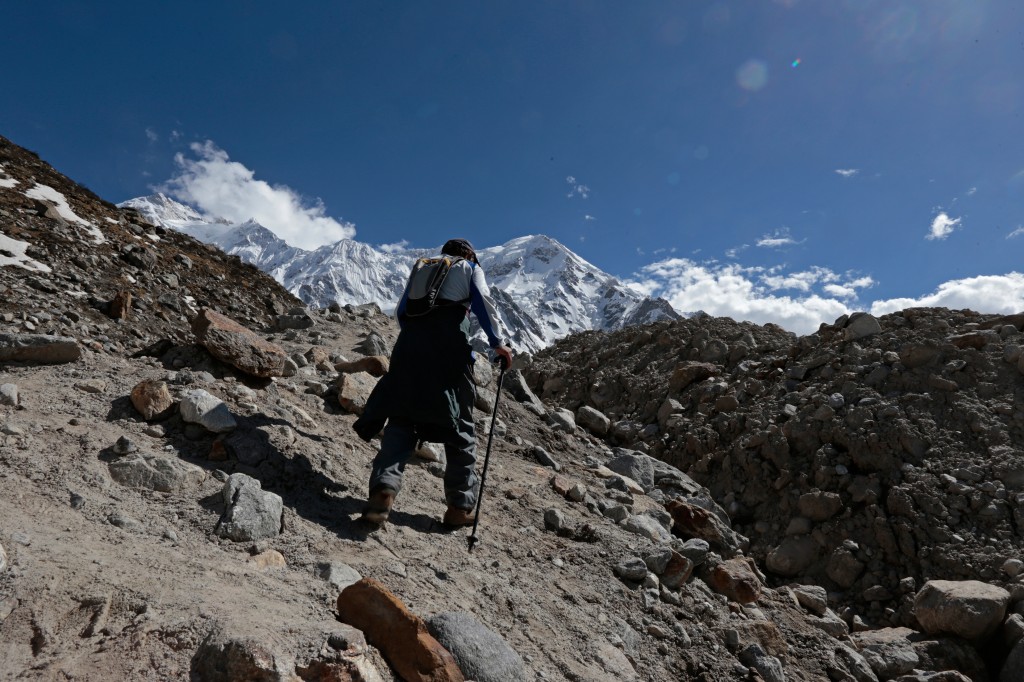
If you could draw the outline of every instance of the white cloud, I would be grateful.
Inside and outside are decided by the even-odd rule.
[[[938,239],[940,240],[945,239],[956,229],[961,225],[961,218],[951,218],[946,212],[941,212],[933,219],[929,233],[925,239],[933,240]]]
[[[566,181],[571,187],[571,188],[567,195],[567,198],[572,198],[578,196],[583,199],[589,198],[590,188],[582,183],[579,183],[575,177],[570,175],[566,177]]]
[[[972,187],[966,192],[967,196],[972,196],[977,193],[978,188],[976,187]]]
[[[835,172],[845,178],[856,176],[861,171],[858,169],[854,169],[835,169]]]
[[[794,289],[799,291],[810,292],[813,286],[820,283],[835,282],[839,279],[838,275],[827,268],[819,267],[814,267],[809,270],[781,275],[766,275],[761,278],[761,282],[770,290]]]
[[[385,253],[393,254],[394,253],[403,251],[407,249],[409,244],[408,240],[403,239],[397,242],[378,245],[377,249]]]
[[[326,215],[324,204],[319,200],[309,203],[293,190],[283,185],[273,186],[254,177],[254,172],[239,162],[230,160],[227,153],[219,148],[211,141],[189,145],[196,158],[189,158],[180,153],[175,156],[178,174],[158,188],[180,200],[194,204],[203,212],[235,222],[254,219],[291,245],[310,250],[355,235],[355,226],[351,223],[338,221]]]
[[[764,236],[756,242],[757,246],[763,248],[779,248],[785,246],[794,245],[800,243],[793,239],[790,235],[789,229],[784,227],[778,230],[773,234]]]
[[[584,220],[587,221],[595,221],[596,219],[597,218],[589,214],[584,216]]]
[[[814,293],[798,297],[776,295],[763,281],[766,274],[762,268],[746,268],[736,264],[698,263],[687,259],[673,258],[654,263],[642,269],[633,283],[635,288],[649,295],[661,296],[670,302],[676,310],[683,312],[703,311],[714,316],[727,316],[737,320],[744,320],[762,324],[770,322],[800,334],[814,333],[822,322],[831,322],[851,310],[844,302]]]
[[[742,244],[742,245],[728,249],[726,250],[724,254],[727,258],[734,259],[738,257],[739,253],[749,248],[749,244]]]
[[[944,307],[952,309],[969,309],[982,313],[1009,314],[1024,311],[1024,274],[1012,272],[1005,275],[980,276],[944,282],[933,293],[917,298],[897,298],[877,301],[872,304],[871,309],[872,314],[880,315],[912,307]]]
[[[1018,226],[1017,228],[1008,234],[1006,238],[1009,239],[1014,238],[1021,235],[1024,235],[1024,226]]]
[[[158,142],[159,137],[155,130],[148,126],[145,130],[145,134],[148,140],[152,143]]]

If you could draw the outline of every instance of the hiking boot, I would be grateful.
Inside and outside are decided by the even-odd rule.
[[[377,525],[383,525],[387,520],[396,496],[396,492],[389,488],[381,488],[371,494],[361,515],[361,520]]]
[[[472,525],[476,519],[476,515],[474,509],[465,509],[453,506],[449,506],[443,518],[443,525],[451,527],[460,527]]]

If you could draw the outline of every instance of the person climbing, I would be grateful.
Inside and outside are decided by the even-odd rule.
[[[512,352],[497,334],[497,316],[484,275],[472,245],[466,239],[452,239],[445,243],[438,258],[420,258],[414,266],[395,312],[400,329],[390,360],[390,370],[382,377],[367,400],[364,411],[353,427],[366,442],[381,433],[381,446],[373,462],[369,482],[369,495],[361,519],[377,526],[385,524],[401,487],[405,466],[420,441],[443,443],[447,461],[443,487],[448,507],[442,522],[451,528],[472,525],[477,492],[475,423],[473,417],[475,390],[471,369],[475,358],[470,342],[469,311],[474,314],[498,360],[508,367],[512,360]]]

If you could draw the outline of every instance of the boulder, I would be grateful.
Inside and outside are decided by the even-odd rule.
[[[999,674],[998,682],[1018,682],[1024,679],[1024,639],[1016,643],[1011,650]]]
[[[244,474],[235,473],[228,478],[222,491],[222,497],[227,508],[216,528],[216,532],[219,536],[236,541],[251,541],[278,536],[282,529],[283,502],[281,497],[273,493],[263,490],[259,481]]]
[[[881,628],[881,629],[855,633],[851,636],[862,655],[880,679],[887,680],[908,673],[919,666],[920,658],[914,649],[911,638],[917,635],[916,631],[906,628]]]
[[[1010,597],[1010,593],[999,587],[978,581],[958,581],[930,580],[918,593],[914,602],[914,614],[923,630],[929,634],[950,633],[968,640],[980,640],[993,634],[999,627],[1005,616]]]
[[[648,515],[631,515],[623,522],[622,527],[626,530],[656,542],[661,543],[666,543],[673,539],[671,535],[659,521]]]
[[[641,453],[621,449],[617,449],[618,455],[606,463],[606,467],[616,473],[626,476],[640,484],[645,492],[653,489],[655,478],[655,468],[652,458]]]
[[[470,614],[463,612],[444,612],[427,619],[428,630],[454,657],[464,675],[477,682],[525,682],[527,675],[524,660],[502,637],[485,626]]]
[[[880,323],[873,315],[863,312],[858,312],[850,315],[846,324],[844,331],[844,339],[848,340],[856,340],[880,333],[882,331]]]
[[[572,412],[568,410],[558,408],[548,413],[548,417],[554,430],[569,433],[574,433],[576,429],[576,425],[575,418]]]
[[[206,348],[215,358],[233,366],[243,372],[257,377],[266,378],[282,375],[287,355],[281,347],[267,341],[235,321],[204,307],[192,321],[191,326],[198,343]]]
[[[168,493],[196,486],[203,482],[207,475],[203,469],[181,460],[136,452],[110,462],[109,471],[112,479],[121,484],[129,487],[147,489]]]
[[[174,403],[166,383],[162,381],[152,380],[145,380],[136,385],[131,391],[130,398],[133,405],[147,422],[168,416]]]
[[[50,335],[16,334],[0,334],[0,362],[22,362],[38,364],[58,364],[78,361],[82,356],[82,350],[76,339],[72,338]]]
[[[675,499],[668,502],[666,508],[672,516],[673,522],[672,532],[676,535],[685,539],[696,538],[702,539],[723,550],[733,552],[740,547],[746,539],[737,534],[714,513],[694,504]]]
[[[0,386],[0,405],[16,407],[19,405],[19,395],[17,385],[12,383],[5,383]]]
[[[608,434],[611,424],[610,419],[601,412],[592,407],[584,405],[577,410],[575,417],[578,424],[595,435],[600,436],[604,436]]]
[[[317,575],[328,582],[335,589],[342,590],[362,579],[361,575],[357,570],[346,564],[341,562],[323,562],[317,565]]]
[[[687,361],[676,366],[669,380],[669,391],[674,394],[682,391],[693,383],[719,374],[720,369],[717,365],[706,363]]]
[[[673,551],[669,560],[666,565],[664,570],[660,575],[661,584],[670,589],[678,589],[689,580],[692,575],[695,568],[695,563],[687,557],[677,552]]]
[[[8,564],[8,560],[6,552],[0,543],[0,574],[7,570]]]
[[[334,369],[340,373],[345,374],[353,374],[364,372],[374,377],[381,377],[389,371],[390,362],[387,356],[380,355],[363,357],[358,360],[349,362],[339,362],[334,365]]]
[[[788,577],[799,575],[810,567],[814,562],[817,556],[817,543],[809,536],[791,536],[786,538],[775,548],[768,553],[766,561],[766,568],[773,573]]]
[[[343,590],[336,601],[339,620],[361,630],[369,644],[379,649],[401,678],[409,682],[464,682],[464,677],[454,657],[429,632],[424,621],[411,612],[404,604],[381,583],[372,579],[364,578]]]
[[[520,370],[514,369],[506,371],[503,381],[503,387],[507,391],[514,397],[516,401],[532,406],[533,410],[538,414],[546,414],[546,409],[540,399],[532,392]]]
[[[752,566],[752,559],[744,557],[737,557],[723,562],[715,566],[708,577],[708,584],[717,592],[725,596],[732,601],[744,604],[756,602],[762,594],[762,585],[756,571]]]
[[[814,490],[799,496],[799,508],[801,515],[813,521],[821,522],[827,520],[839,512],[844,506],[838,493]]]
[[[215,396],[202,389],[196,389],[186,392],[180,403],[180,411],[182,418],[185,422],[199,424],[213,433],[226,433],[232,431],[237,427],[237,423],[226,404]]]
[[[366,372],[348,374],[344,373],[340,374],[336,382],[338,393],[338,401],[342,408],[351,413],[358,415],[362,414],[371,393],[376,385],[377,381],[372,375]]]

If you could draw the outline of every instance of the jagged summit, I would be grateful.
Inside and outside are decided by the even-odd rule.
[[[550,236],[528,235],[494,247],[483,248],[478,254],[499,305],[499,314],[511,342],[521,350],[536,351],[572,333],[588,330],[609,330],[680,317],[665,300],[647,298],[589,263]],[[291,247],[255,221],[237,225],[204,222],[197,212],[161,194],[123,202],[120,206],[133,207],[158,225],[179,230],[218,247],[266,271],[307,304],[324,307],[336,302],[356,304],[376,303],[386,310],[393,309],[402,293],[407,273],[416,258],[438,252],[440,248],[381,251],[359,241],[344,239],[311,251]]]

